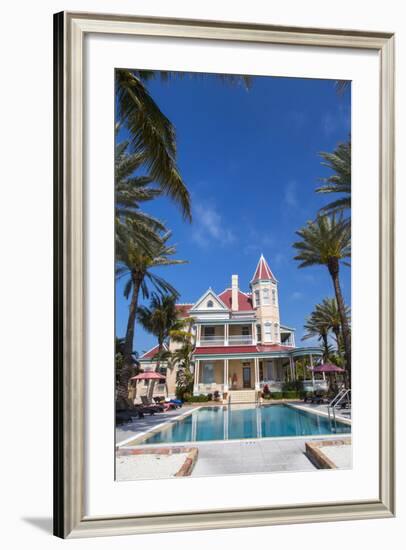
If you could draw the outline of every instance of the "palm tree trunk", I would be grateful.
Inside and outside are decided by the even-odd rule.
[[[117,397],[128,399],[128,386],[130,379],[134,373],[134,368],[132,354],[136,314],[140,287],[143,277],[136,273],[132,273],[131,275],[133,282],[133,290],[129,310],[129,314],[125,339],[123,346],[123,365],[121,371],[117,393]]]
[[[338,328],[334,328],[332,329],[335,336],[337,347],[337,353],[340,358],[342,355],[340,345],[340,329]]]
[[[125,340],[123,348],[124,360],[127,362],[132,361],[133,342],[134,340],[135,324],[137,309],[139,293],[140,288],[142,281],[142,275],[138,273],[132,272],[131,276],[133,284],[133,290],[129,310]]]
[[[324,351],[325,349],[324,353],[323,360],[325,363],[328,359],[328,334],[326,333],[321,333],[322,341],[323,339]]]
[[[345,307],[339,280],[339,263],[337,259],[332,259],[328,265],[329,271],[332,278],[339,312],[341,321],[342,333],[344,345],[344,353],[349,384],[351,387],[351,342],[350,331],[346,314]]]

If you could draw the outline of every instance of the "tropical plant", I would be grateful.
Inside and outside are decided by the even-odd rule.
[[[176,297],[179,295],[174,287],[153,271],[156,267],[182,264],[186,261],[171,258],[176,252],[176,247],[167,244],[172,232],[167,232],[159,237],[158,244],[150,242],[151,253],[147,254],[140,249],[136,242],[129,238],[122,244],[118,243],[116,249],[117,266],[116,273],[116,278],[127,277],[127,281],[124,288],[124,295],[126,299],[130,298],[129,313],[123,351],[125,359],[131,358],[131,353],[133,346],[137,309],[140,292],[143,298],[149,299],[151,286],[158,292],[162,294],[169,293]],[[127,225],[133,225],[133,221],[127,219]],[[128,231],[128,235],[132,236],[132,231]]]
[[[348,89],[350,88],[351,82],[352,81],[346,80],[336,80],[335,82],[335,86],[338,94],[341,95]]]
[[[298,268],[303,268],[316,265],[323,265],[327,267],[332,280],[340,316],[345,355],[346,366],[349,378],[351,373],[351,346],[350,329],[346,312],[346,308],[342,294],[339,276],[341,262],[348,266],[346,260],[351,254],[351,235],[349,225],[344,222],[343,218],[335,215],[327,216],[317,216],[316,221],[309,221],[306,226],[296,232],[300,239],[292,245],[298,252],[294,259],[300,262]]]
[[[131,352],[131,359],[127,357],[127,361],[124,360],[124,355],[123,351],[124,347],[124,339],[115,337],[115,365],[116,387],[116,401],[120,400],[120,399],[125,401],[128,397],[128,387],[131,377],[139,373],[139,364],[137,360],[137,352]]]
[[[195,346],[194,343],[194,336],[192,332],[192,326],[194,322],[194,318],[188,318],[180,321],[179,320],[180,326],[172,329],[170,335],[172,340],[182,344],[181,347],[172,352],[171,360],[173,365],[177,365],[176,387],[177,385],[176,394],[182,399],[185,392],[193,393],[193,385],[194,377],[192,371],[192,357]]]
[[[339,193],[344,196],[328,204],[321,209],[321,214],[329,214],[346,211],[351,208],[351,140],[339,144],[335,150],[331,153],[321,151],[320,155],[325,161],[321,163],[332,170],[334,174],[326,178],[322,178],[323,185],[317,188],[315,192],[322,193]]]
[[[129,239],[146,253],[150,252],[151,242],[159,245],[159,232],[165,231],[165,227],[159,220],[140,210],[140,203],[149,201],[161,195],[161,189],[152,186],[153,180],[147,176],[138,176],[134,173],[139,169],[142,163],[139,154],[128,152],[128,141],[124,141],[116,145],[115,154],[115,208],[116,242],[117,246],[125,247]]]
[[[153,292],[149,306],[139,306],[137,313],[137,317],[140,323],[145,330],[156,337],[158,342],[158,350],[156,356],[156,371],[159,371],[160,367],[161,361],[169,359],[170,355],[165,352],[164,344],[168,344],[170,336],[171,330],[178,326],[178,313],[176,307],[176,296],[169,294],[160,295]],[[148,390],[149,397],[152,397],[154,384],[154,380],[151,380]]]
[[[116,102],[118,119],[117,128],[124,126],[128,131],[132,153],[136,155],[140,163],[144,166],[150,178],[158,184],[163,193],[167,194],[181,207],[183,215],[186,219],[191,220],[190,196],[179,172],[176,162],[176,139],[175,130],[171,122],[161,111],[149,93],[143,82],[139,72],[125,69],[116,69]]]
[[[314,312],[317,319],[319,319],[321,323],[325,323],[329,330],[333,332],[336,341],[338,354],[340,353],[341,343],[341,318],[336,299],[334,298],[324,298],[321,303],[316,305]],[[345,314],[347,318],[349,327],[350,325],[350,308],[345,304]]]
[[[316,337],[322,343],[323,347],[323,360],[327,362],[331,348],[328,342],[328,336],[329,328],[326,322],[317,317],[314,311],[306,319],[304,326],[306,332],[302,338],[304,340]]]

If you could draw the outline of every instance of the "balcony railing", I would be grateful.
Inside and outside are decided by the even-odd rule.
[[[283,346],[290,347],[294,347],[294,343],[290,341],[281,341],[281,345]]]
[[[194,394],[203,394],[207,395],[209,393],[213,393],[217,390],[221,394],[224,390],[224,384],[212,383],[204,384],[206,383],[200,383],[194,386]]]
[[[326,380],[314,380],[308,379],[310,380],[303,380],[303,390],[308,392],[315,391],[327,391],[329,387],[328,381]]]
[[[224,335],[216,335],[212,336],[204,336],[200,338],[200,345],[203,346],[209,346],[224,345]]]
[[[220,346],[226,345],[227,341],[223,335],[217,335],[213,336],[202,336],[200,339],[200,346],[211,346],[222,345]],[[252,335],[229,335],[228,340],[228,345],[233,345],[244,344],[249,345],[253,343]]]
[[[228,340],[230,345],[235,344],[252,344],[252,335],[229,335],[229,336]]]

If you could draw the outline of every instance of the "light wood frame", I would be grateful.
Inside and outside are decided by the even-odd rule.
[[[81,537],[198,529],[209,529],[354,519],[386,518],[393,516],[395,503],[394,480],[395,471],[394,458],[394,35],[390,33],[271,26],[254,24],[63,12],[54,16],[55,112],[54,126],[55,146],[54,154],[55,208],[54,240],[55,244],[54,369],[55,457],[54,480],[54,534],[60,537]],[[83,186],[82,182],[83,164],[83,41],[87,33],[100,33],[256,42],[311,46],[367,49],[379,52],[380,58],[380,404],[380,494],[378,500],[271,507],[142,516],[94,518],[84,516],[84,336]]]

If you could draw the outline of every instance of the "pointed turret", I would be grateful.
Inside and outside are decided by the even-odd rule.
[[[253,305],[256,312],[257,323],[256,327],[258,343],[280,343],[280,327],[278,297],[278,283],[262,253],[253,277],[250,283],[253,300]]]
[[[262,253],[258,263],[253,277],[251,280],[251,284],[259,280],[265,280],[263,281],[270,280],[276,283],[276,279],[273,274],[263,254]]]

